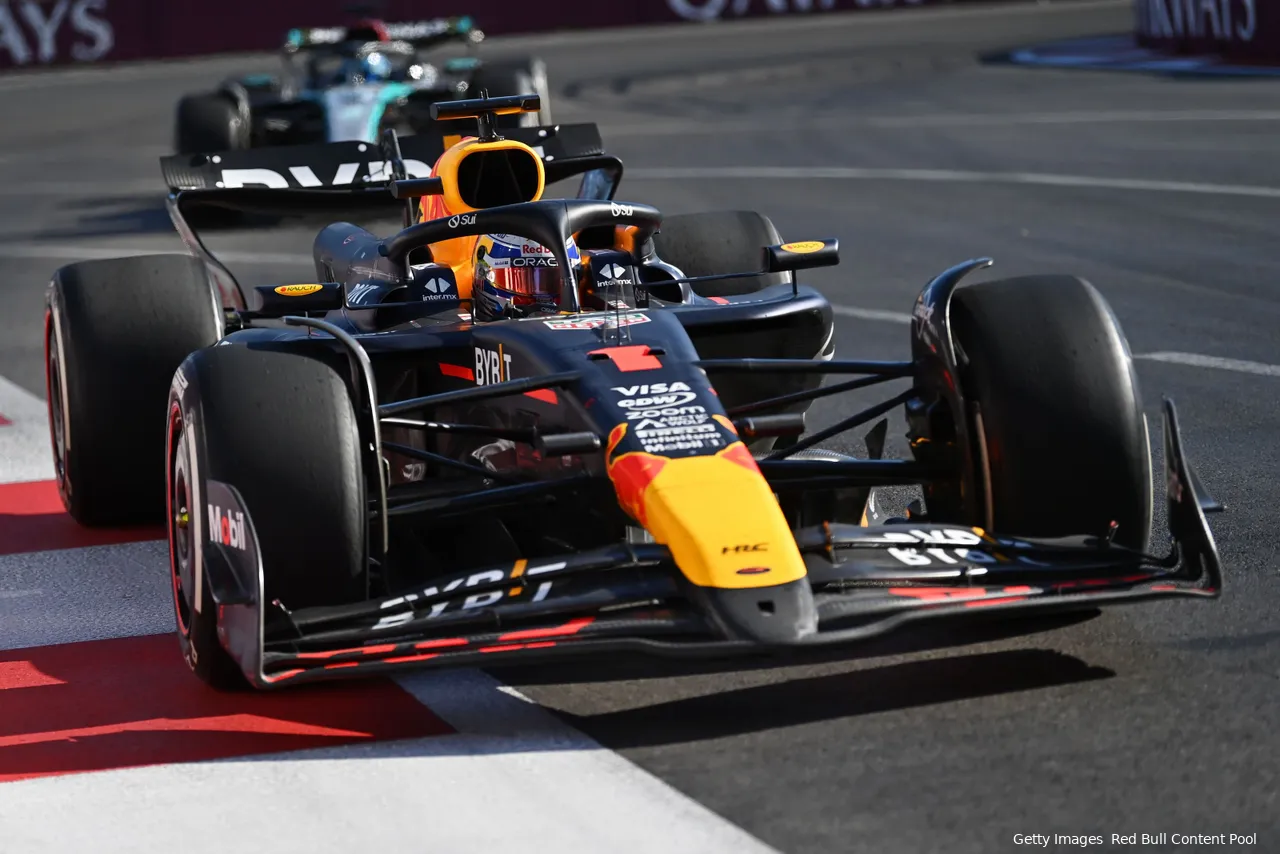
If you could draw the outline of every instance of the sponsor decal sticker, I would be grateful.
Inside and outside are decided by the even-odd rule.
[[[455,229],[461,226],[472,225],[476,223],[476,218],[474,214],[462,214],[451,217],[448,221],[448,226]]]
[[[246,529],[243,511],[225,511],[217,505],[207,504],[209,524],[208,530],[210,541],[242,551],[247,549]]]
[[[650,317],[637,311],[628,313],[612,313],[588,314],[566,317],[543,321],[549,329],[558,331],[573,330],[591,330],[607,326],[630,326],[650,322]]]
[[[385,160],[365,163],[346,163],[340,164],[331,180],[322,180],[310,165],[287,166],[287,174],[266,168],[225,168],[219,170],[219,179],[215,185],[221,188],[241,188],[251,186],[259,186],[278,189],[287,189],[291,187],[310,188],[354,185],[359,178],[360,183],[379,183],[385,181],[390,168]],[[419,160],[409,159],[404,161],[407,178],[430,178],[432,167]],[[215,156],[213,162],[220,163],[220,156]]]
[[[726,447],[726,440],[705,407],[696,403],[698,395],[684,382],[663,382],[631,386],[613,387],[613,391],[621,397],[615,404],[626,413],[627,422],[635,422],[635,435],[646,453],[660,454],[678,451],[714,450]]]
[[[381,602],[379,606],[380,610],[403,609],[383,617],[372,627],[375,631],[398,627],[410,622],[419,615],[429,620],[447,613],[490,607],[505,599],[522,596],[526,588],[519,579],[521,575],[532,577],[564,569],[564,562],[529,567],[525,561],[519,561],[509,570],[487,570],[456,578],[444,584],[430,586],[417,593],[412,593]],[[521,585],[462,596],[457,596],[436,602],[419,614],[413,610],[413,603],[481,586],[504,584],[512,582]],[[552,590],[554,581],[540,581],[528,601],[539,602],[545,599]]]
[[[946,550],[941,548],[932,548],[921,550],[913,548],[892,548],[888,549],[890,555],[903,564],[911,566],[923,566],[967,563],[990,564],[997,562],[995,557],[983,551],[962,548]]]
[[[474,372],[476,384],[481,386],[498,384],[511,379],[511,368],[512,356],[504,353],[502,345],[498,345],[497,351],[479,347],[475,347],[475,367]]]
[[[781,245],[781,249],[788,252],[798,254],[809,254],[820,251],[825,245],[820,241],[803,241],[801,242],[788,243]]]
[[[613,216],[618,217],[629,217],[634,215],[634,208],[629,205],[615,203],[611,203],[611,211]]]
[[[273,290],[278,294],[291,297],[306,296],[316,293],[323,290],[323,285],[319,284],[297,284],[293,285],[280,285]]]
[[[664,427],[652,429],[637,429],[636,435],[646,453],[661,454],[679,451],[708,450],[721,449],[727,446],[715,422],[695,426],[673,427]]]

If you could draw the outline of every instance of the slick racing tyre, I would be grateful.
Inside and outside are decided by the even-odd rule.
[[[216,688],[236,687],[241,677],[217,640],[215,608],[195,608],[195,585],[197,561],[203,561],[201,549],[213,535],[207,511],[210,480],[235,487],[255,533],[263,570],[265,604],[278,600],[291,610],[361,601],[366,595],[365,502],[356,417],[344,381],[323,362],[288,352],[227,345],[194,352],[183,364],[170,392],[168,453],[169,529],[176,622],[181,648],[194,673]],[[212,596],[205,587],[204,602]]]
[[[199,154],[248,149],[250,145],[250,128],[232,99],[219,93],[185,96],[178,104],[175,131],[175,147],[178,154]],[[189,215],[189,224],[197,228],[231,228],[243,223],[244,215],[236,211],[213,209],[204,209]]]
[[[781,243],[779,233],[768,217],[752,211],[717,211],[666,217],[660,231],[654,238],[654,245],[659,257],[691,277],[758,270],[763,267],[764,247]],[[773,285],[792,282],[790,273],[773,273],[746,278],[693,284],[694,292],[703,297],[725,297],[756,292]]]
[[[469,97],[479,97],[480,90],[487,90],[490,97],[536,94],[540,97],[541,109],[537,114],[519,114],[511,116],[499,116],[496,121],[497,127],[544,126],[553,124],[552,115],[551,95],[545,63],[536,57],[518,60],[486,62],[477,69],[471,83]]]
[[[1118,523],[1115,543],[1137,549],[1146,549],[1152,520],[1152,479],[1149,441],[1139,388],[1128,344],[1106,301],[1090,283],[1072,276],[1040,275],[961,286],[952,297],[951,324],[961,364],[960,384],[967,401],[978,404],[978,420],[970,416],[974,434],[985,434],[985,455],[990,472],[992,527],[998,533],[1031,538],[1105,534],[1112,520]],[[982,446],[976,446],[974,460],[982,463]]]
[[[365,491],[360,456],[360,435],[346,385],[328,364],[295,353],[229,344],[193,353],[181,367],[169,395],[169,493],[175,509],[168,520],[173,551],[174,583],[179,632],[185,643],[200,644],[201,617],[193,606],[193,577],[187,570],[198,558],[198,548],[212,533],[206,518],[191,515],[206,508],[210,479],[237,489],[256,535],[265,583],[264,603],[279,599],[289,610],[355,602],[365,598]]]
[[[236,104],[228,97],[215,93],[185,96],[179,102],[176,114],[175,147],[178,154],[201,154],[245,149],[249,147],[249,130]]]
[[[191,352],[213,345],[221,335],[221,311],[203,265],[192,256],[157,255],[134,258],[83,262],[60,268],[48,289],[45,329],[45,355],[49,418],[57,484],[67,512],[83,526],[103,526],[159,523],[164,514],[165,496],[159,450],[161,418],[173,372]]]

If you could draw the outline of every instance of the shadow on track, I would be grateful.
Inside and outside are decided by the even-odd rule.
[[[51,239],[75,239],[146,234],[177,234],[164,206],[163,185],[155,195],[135,196],[90,197],[67,202],[63,207],[73,218],[64,219],[58,226],[41,232],[39,237]]]
[[[721,659],[677,659],[635,654],[624,654],[519,667],[487,669],[494,677],[511,686],[564,685],[659,679],[753,671],[897,656],[996,642],[1056,630],[1094,619],[1101,612],[1091,611],[1034,618],[1011,617],[973,625],[944,624],[923,625],[899,633],[853,645],[757,656]]]
[[[1108,669],[1092,666],[1072,656],[1045,650],[1017,650],[921,661],[767,684],[596,715],[560,714],[566,722],[614,750],[701,741],[826,721],[1105,679],[1116,675]]]

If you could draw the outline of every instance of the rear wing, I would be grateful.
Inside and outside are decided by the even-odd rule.
[[[270,216],[303,217],[322,215],[344,218],[355,213],[396,215],[407,203],[396,191],[396,180],[429,178],[438,158],[462,137],[431,133],[392,139],[389,147],[355,141],[198,154],[173,155],[161,158],[161,168],[168,191],[167,208],[176,230],[193,253],[206,263],[227,307],[244,308],[244,292],[229,270],[206,248],[193,225],[200,211],[233,211]],[[605,153],[598,126],[590,123],[503,129],[503,137],[527,144],[543,158],[547,186],[582,175],[578,198],[612,201],[624,172],[620,159]]]
[[[328,47],[351,41],[375,41],[386,40],[409,43],[414,48],[423,49],[455,40],[477,43],[485,38],[483,32],[475,27],[474,21],[469,15],[407,22],[385,22],[375,21],[349,27],[295,28],[287,34],[284,49],[291,52]]]
[[[162,157],[160,166],[170,193],[254,188],[278,190],[315,191],[353,195],[370,189],[387,190],[390,158],[375,144],[352,142],[273,147],[193,155],[187,154]],[[502,136],[527,144],[543,158],[547,185],[607,166],[615,167],[618,181],[621,177],[621,161],[606,155],[597,125],[581,124],[503,129]],[[397,138],[407,178],[428,178],[437,159],[461,137],[431,133]],[[396,202],[389,193],[383,193],[393,208]]]

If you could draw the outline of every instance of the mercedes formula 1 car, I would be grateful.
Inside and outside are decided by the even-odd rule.
[[[280,56],[284,65],[280,75],[256,75],[223,81],[215,92],[185,96],[176,111],[175,148],[180,153],[206,153],[268,146],[341,141],[376,143],[387,127],[411,134],[431,127],[430,104],[485,92],[492,96],[537,92],[543,101],[537,117],[514,113],[511,121],[524,124],[551,123],[549,87],[544,63],[535,57],[486,63],[474,54],[484,35],[469,16],[390,24],[370,18],[349,27],[294,29],[288,34]],[[428,52],[453,42],[467,46],[467,55],[432,62]]]
[[[589,124],[496,132],[496,114],[538,109],[536,96],[436,104],[440,121],[480,120],[480,133],[448,145],[442,136],[386,137],[360,183],[296,181],[299,174],[330,177],[369,154],[352,143],[164,159],[171,215],[192,253],[70,264],[52,278],[46,327],[50,419],[60,492],[70,514],[87,526],[167,520],[177,635],[190,668],[213,686],[266,689],[411,666],[490,665],[623,650],[684,657],[776,652],[860,641],[919,621],[1065,612],[1172,597],[1216,598],[1222,587],[1220,560],[1205,514],[1219,510],[1186,462],[1173,402],[1163,404],[1168,550],[1153,545],[1152,459],[1146,420],[1125,338],[1098,290],[1078,277],[1055,275],[974,282],[990,259],[966,261],[927,283],[914,305],[909,361],[855,361],[834,358],[832,305],[795,273],[838,262],[835,239],[783,242],[767,217],[744,211],[675,216],[615,198],[623,168]],[[406,228],[383,238],[347,221],[327,226],[314,240],[315,280],[243,288],[206,248],[185,217],[206,206],[284,213],[403,211]],[[479,320],[494,234],[542,246],[527,280],[554,284],[553,297]],[[884,383],[902,384],[884,400],[810,431],[805,415],[812,401]],[[919,485],[925,503],[887,519],[875,497],[884,485]],[[888,413],[904,414],[911,458],[885,458]],[[865,455],[855,458],[821,446],[866,424]],[[547,199],[547,184],[580,179],[577,198]],[[280,177],[244,187],[227,173],[247,169]],[[427,176],[410,177],[408,163],[433,162]]]

